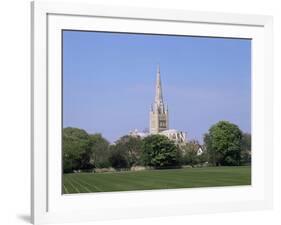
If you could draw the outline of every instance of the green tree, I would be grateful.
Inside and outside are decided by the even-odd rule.
[[[89,135],[90,142],[91,146],[91,163],[97,168],[106,168],[110,167],[109,158],[109,153],[110,155],[109,148],[109,142],[104,138],[103,138],[101,134],[98,133],[96,134]]]
[[[110,152],[109,161],[111,166],[117,170],[126,169],[128,169],[130,166],[128,160],[128,156],[122,147],[121,149],[120,146],[112,145],[110,147]]]
[[[244,165],[250,165],[251,163],[251,134],[247,133],[243,133],[242,139],[241,154],[241,164]]]
[[[86,170],[91,169],[94,167],[93,166],[90,162],[91,150],[89,136],[86,131],[85,131],[81,129],[68,127],[63,129],[63,169],[65,173],[72,172],[75,170]]]
[[[173,141],[169,140],[166,136],[160,135],[151,135],[149,136],[144,138],[143,141],[143,148],[142,157],[144,164],[144,165],[153,167],[158,168],[163,168],[179,166],[181,161],[181,157],[179,148],[175,144]]]
[[[208,134],[205,135],[204,139],[205,145],[207,148],[208,156],[209,154],[210,163],[216,166],[221,166],[219,165],[228,166],[240,165],[241,156],[242,138],[242,132],[237,125],[231,123],[227,121],[219,121],[218,123],[212,126],[209,130]]]
[[[204,162],[202,161],[205,161],[204,157],[198,154],[199,148],[201,147],[198,141],[194,140],[192,140],[190,141],[181,147],[181,148],[183,152],[183,164],[192,166],[199,164]]]
[[[126,135],[122,137],[116,142],[116,144],[115,148],[123,151],[123,154],[126,158],[130,167],[134,166],[135,165],[139,165],[141,160],[140,160],[142,149],[142,141],[140,137],[137,137]]]
[[[202,154],[198,155],[198,163],[202,165],[208,162],[208,156],[207,151],[203,149],[203,150]]]
[[[206,151],[205,150],[206,154],[206,157],[209,165],[211,165],[215,166],[216,164],[216,155],[215,151],[212,147],[212,143],[210,138],[210,134],[208,133],[207,132],[204,136],[204,144]]]

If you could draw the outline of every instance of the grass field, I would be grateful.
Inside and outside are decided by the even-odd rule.
[[[251,167],[217,167],[195,168],[160,170],[133,171],[108,173],[86,173],[64,174],[63,177],[63,194],[78,193],[102,192],[123,191],[141,190],[164,189],[183,188],[206,187],[223,186],[246,185],[251,185]]]

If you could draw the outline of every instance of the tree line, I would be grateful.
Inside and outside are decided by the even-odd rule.
[[[117,140],[114,144],[110,144],[101,134],[88,134],[85,130],[69,127],[63,129],[63,167],[64,173],[68,173],[78,171],[94,171],[100,168],[113,168],[116,170],[128,170],[135,166],[141,166],[158,169],[165,168],[178,168],[185,165],[192,166],[232,166],[249,165],[251,162],[251,135],[247,133],[243,133],[238,126],[226,121],[221,121],[212,126],[204,136],[204,144],[200,145],[198,141],[192,140],[186,143],[177,144],[163,135],[150,135],[142,139],[137,136],[132,136],[126,135]]]

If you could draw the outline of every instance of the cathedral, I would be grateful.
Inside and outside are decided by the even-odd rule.
[[[155,93],[155,98],[154,102],[151,106],[150,117],[150,127],[149,132],[152,134],[156,134],[162,131],[169,129],[168,110],[168,106],[165,107],[163,100],[162,90],[160,72],[160,68],[158,65],[157,71]]]
[[[186,133],[175,129],[169,129],[169,119],[168,104],[164,105],[162,86],[161,81],[160,68],[158,64],[156,78],[155,94],[155,98],[153,104],[151,105],[149,122],[149,133],[147,132],[139,132],[138,130],[134,130],[128,134],[134,136],[139,136],[142,138],[152,134],[158,134],[167,136],[169,139],[174,141],[178,144],[184,143],[187,142],[186,137]]]

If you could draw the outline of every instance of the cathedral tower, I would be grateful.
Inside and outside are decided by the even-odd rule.
[[[150,114],[150,133],[152,134],[156,134],[162,131],[169,129],[168,112],[168,107],[165,108],[163,100],[162,88],[161,84],[160,69],[159,64],[157,69],[156,84],[156,90],[154,103],[152,104]]]

